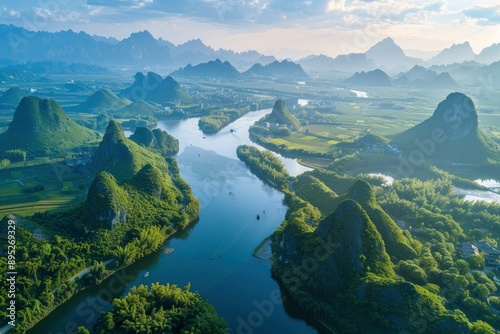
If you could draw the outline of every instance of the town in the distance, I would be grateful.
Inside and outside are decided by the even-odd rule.
[[[0,333],[375,333],[437,333],[490,334],[500,329],[500,42],[474,52],[468,40],[417,59],[390,37],[375,40],[362,52],[328,56],[318,53],[300,58],[279,58],[251,50],[243,52],[213,48],[196,39],[177,45],[142,30],[120,40],[71,30],[35,31],[13,25],[0,25]]]

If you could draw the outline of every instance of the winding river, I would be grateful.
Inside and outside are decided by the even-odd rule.
[[[193,193],[201,200],[200,220],[183,231],[177,233],[166,244],[164,249],[144,258],[104,281],[101,285],[87,289],[77,294],[34,327],[29,333],[74,333],[77,326],[84,325],[91,328],[101,310],[108,309],[110,300],[124,295],[133,286],[155,282],[175,284],[181,286],[191,283],[191,291],[197,291],[213,305],[229,324],[230,333],[248,334],[255,333],[318,333],[280,290],[278,283],[271,278],[269,264],[252,256],[255,248],[276,229],[284,218],[286,208],[283,203],[283,194],[269,187],[249,172],[245,165],[236,158],[236,146],[243,144],[252,144],[248,137],[248,127],[271,110],[267,109],[246,114],[214,135],[204,135],[197,129],[198,118],[162,121],[157,125],[180,140],[180,151],[177,157],[182,177],[193,187]],[[296,160],[281,158],[291,175],[297,175],[309,169],[298,164]]]

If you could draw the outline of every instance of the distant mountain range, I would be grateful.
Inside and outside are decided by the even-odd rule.
[[[176,46],[169,42],[162,39],[156,39],[147,31],[137,32],[120,41],[113,39],[97,36],[92,36],[84,32],[75,32],[71,30],[55,32],[40,31],[36,32],[11,25],[0,25],[0,43],[2,50],[1,61],[10,60],[20,63],[30,62],[53,61],[72,63],[92,64],[111,67],[153,67],[171,69],[178,68],[189,63],[196,64],[209,61],[218,58],[224,61],[228,61],[241,70],[247,69],[255,63],[266,64],[276,60],[273,56],[266,56],[252,50],[240,53],[223,49],[215,50],[205,44],[199,39],[190,41]]]
[[[460,63],[473,60],[476,56],[471,47],[469,42],[465,42],[461,44],[454,44],[449,48],[445,49],[435,56],[429,59],[428,63],[435,65],[443,65],[456,63]]]
[[[193,66],[189,64],[185,67],[171,73],[170,75],[175,78],[203,78],[207,79],[240,80],[247,78],[261,77],[262,78],[278,78],[298,80],[309,78],[308,74],[302,69],[301,65],[295,63],[287,60],[280,61],[275,61],[267,65],[263,65],[259,63],[255,64],[245,72],[241,73],[228,61],[222,62],[219,58],[214,61],[211,61]]]
[[[11,25],[0,25],[0,43],[3,52],[0,58],[0,81],[33,80],[39,75],[59,73],[63,74],[84,73],[104,73],[106,69],[153,68],[169,71],[184,68],[187,75],[192,69],[186,68],[190,63],[193,69],[200,64],[212,62],[219,59],[222,64],[229,63],[239,72],[251,69],[247,74],[261,76],[278,77],[276,71],[271,75],[259,66],[252,68],[255,64],[260,64],[264,67],[275,62],[276,58],[272,56],[267,56],[253,50],[243,52],[221,49],[216,50],[206,45],[199,39],[190,40],[182,44],[176,45],[161,38],[156,39],[147,31],[136,32],[121,40],[92,35],[82,32],[77,33],[71,30],[55,32],[40,31],[36,32]],[[438,53],[427,61],[409,56],[392,38],[388,37],[372,45],[366,52],[339,55],[334,58],[324,55],[312,55],[299,60],[298,64],[307,72],[317,72],[322,74],[335,73],[352,73],[380,69],[392,75],[409,70],[416,65],[428,67],[434,65],[447,65],[469,61],[475,61],[484,65],[489,65],[500,60],[500,43],[484,48],[477,56],[467,41],[461,44],[454,44]],[[299,77],[299,72],[293,72],[295,77]],[[415,49],[410,54],[416,54]]]
[[[421,66],[415,65],[410,71],[400,74],[393,82],[395,85],[412,86],[432,88],[444,88],[455,89],[459,87],[459,84],[452,78],[448,72],[443,72],[439,74],[433,70],[427,69]]]
[[[393,85],[431,88],[440,89],[455,89],[461,87],[454,78],[447,72],[442,71],[441,73],[428,69],[418,65],[415,65],[412,69],[406,72],[402,72],[393,79],[385,72],[379,69],[366,72],[363,71],[357,72],[352,76],[344,80],[343,83],[356,86],[388,87]]]
[[[306,72],[335,72],[352,73],[358,71],[367,71],[376,69],[376,65],[374,61],[366,56],[366,54],[360,53],[350,53],[352,54],[340,55],[335,58],[324,55],[312,55],[299,60],[299,63]]]
[[[407,56],[401,47],[398,46],[392,38],[389,37],[382,40],[371,47],[364,53],[355,53],[340,55],[335,58],[324,55],[311,55],[301,59],[297,62],[308,72],[325,74],[335,72],[351,74],[355,72],[368,72],[376,69],[380,69],[387,73],[393,75],[399,72],[405,72],[416,66],[423,67],[446,66],[455,65],[459,68],[459,64],[474,62],[480,66],[489,65],[494,62],[500,61],[500,44],[494,44],[486,48],[477,56],[473,51],[468,41],[461,44],[454,44],[450,47],[443,50],[426,61],[421,59]],[[444,76],[438,79],[445,82],[449,80]],[[448,70],[436,71],[439,72],[445,72]]]

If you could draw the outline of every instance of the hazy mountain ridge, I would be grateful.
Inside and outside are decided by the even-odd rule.
[[[467,41],[461,44],[454,44],[450,47],[445,49],[435,56],[428,60],[428,63],[435,65],[443,65],[457,63],[461,63],[461,62],[474,60],[476,56],[471,47],[469,42]]]
[[[444,72],[438,73],[432,70],[423,67],[418,65],[416,65],[409,71],[401,74],[393,81],[395,85],[412,86],[416,86],[432,88],[446,88],[455,89],[459,87],[459,85],[452,77],[448,72]]]
[[[368,58],[365,53],[349,53],[351,54],[339,55],[334,58],[324,55],[313,55],[300,59],[299,63],[306,71],[317,72],[333,71],[342,72],[347,72],[366,71],[375,69],[376,65],[373,60]]]
[[[170,76],[178,78],[190,78],[194,77],[201,78],[217,79],[234,80],[241,80],[242,78],[241,73],[232,65],[227,61],[223,62],[219,59],[215,59],[217,60],[206,62],[208,63],[202,63],[194,66],[190,64],[185,67],[171,73]]]
[[[416,65],[422,64],[424,62],[420,59],[414,58],[406,56],[402,48],[397,45],[392,38],[388,37],[372,46],[370,49],[365,52],[366,56],[374,61],[377,66],[384,68],[392,69],[403,68],[407,68]]]
[[[274,77],[278,78],[299,79],[305,79],[309,77],[307,73],[303,69],[301,65],[287,60],[280,61],[282,62],[277,61],[264,65],[258,63],[254,65],[249,69],[243,73],[244,76],[249,77],[259,76],[262,77]]]
[[[360,72],[356,72],[352,77],[348,78],[343,81],[344,83],[353,85],[362,86],[372,86],[385,87],[392,86],[392,80],[387,73],[377,68],[376,70],[365,72],[364,71]]]
[[[147,30],[133,33],[128,37],[119,41],[113,38],[108,38],[71,30],[55,32],[33,31],[11,25],[0,25],[0,44],[4,46],[3,60],[12,60],[23,63],[28,62],[54,61],[72,63],[94,64],[112,67],[130,66],[174,68],[192,63],[196,64],[219,58],[230,61],[241,69],[247,68],[252,64],[257,62],[268,63],[276,59],[271,56],[266,56],[252,50],[239,53],[223,49],[215,50],[207,46],[200,40],[192,40],[176,46],[168,41],[154,38]]]

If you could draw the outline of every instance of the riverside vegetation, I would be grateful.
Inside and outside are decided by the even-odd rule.
[[[17,322],[13,331],[22,333],[79,290],[89,285],[97,284],[115,271],[158,249],[169,235],[184,228],[198,216],[199,202],[192,194],[190,188],[180,176],[176,161],[169,157],[161,157],[159,153],[176,153],[179,144],[167,134],[160,131],[153,134],[155,141],[151,151],[126,138],[120,125],[111,120],[101,141],[92,156],[86,173],[95,174],[84,201],[73,209],[56,212],[39,213],[23,218],[8,215],[2,222],[2,228],[7,228],[6,219],[15,220],[18,227],[16,235],[16,255],[19,278],[16,283]],[[73,137],[75,141],[53,141],[56,132],[66,133],[69,127],[78,128],[53,101],[25,97],[16,111],[12,128],[21,127],[22,133],[38,144],[33,146],[23,141],[18,143],[19,150],[33,154],[35,150],[56,152],[81,143],[78,135]],[[6,320],[6,272],[2,276],[1,317]],[[89,267],[91,271],[81,279],[74,279],[76,274]],[[42,237],[35,237],[29,230],[38,227],[42,232]],[[213,310],[201,303],[199,315]],[[38,136],[39,132],[50,134],[46,141]],[[1,261],[6,265],[6,259],[2,256]],[[1,233],[4,240],[8,233]],[[107,265],[103,265],[106,260],[112,261]],[[194,301],[200,299],[193,294]],[[10,152],[11,157],[17,152]],[[213,320],[220,325],[220,320]]]
[[[271,237],[274,263],[272,269],[273,275],[284,284],[293,299],[307,313],[340,333],[392,333],[424,331],[428,333],[452,332],[471,333],[494,333],[494,328],[500,326],[500,318],[487,302],[487,298],[496,292],[499,286],[495,277],[498,273],[495,266],[485,266],[485,253],[464,258],[459,254],[461,242],[484,240],[495,246],[500,218],[500,205],[481,202],[466,202],[453,192],[453,177],[443,171],[438,178],[424,181],[413,178],[404,178],[382,187],[379,179],[366,176],[366,180],[340,175],[328,170],[318,169],[291,179],[284,168],[272,154],[249,147],[239,147],[239,158],[250,165],[252,171],[265,180],[270,181],[284,192],[289,206],[285,221]],[[394,219],[404,223],[405,229],[398,226]]]

